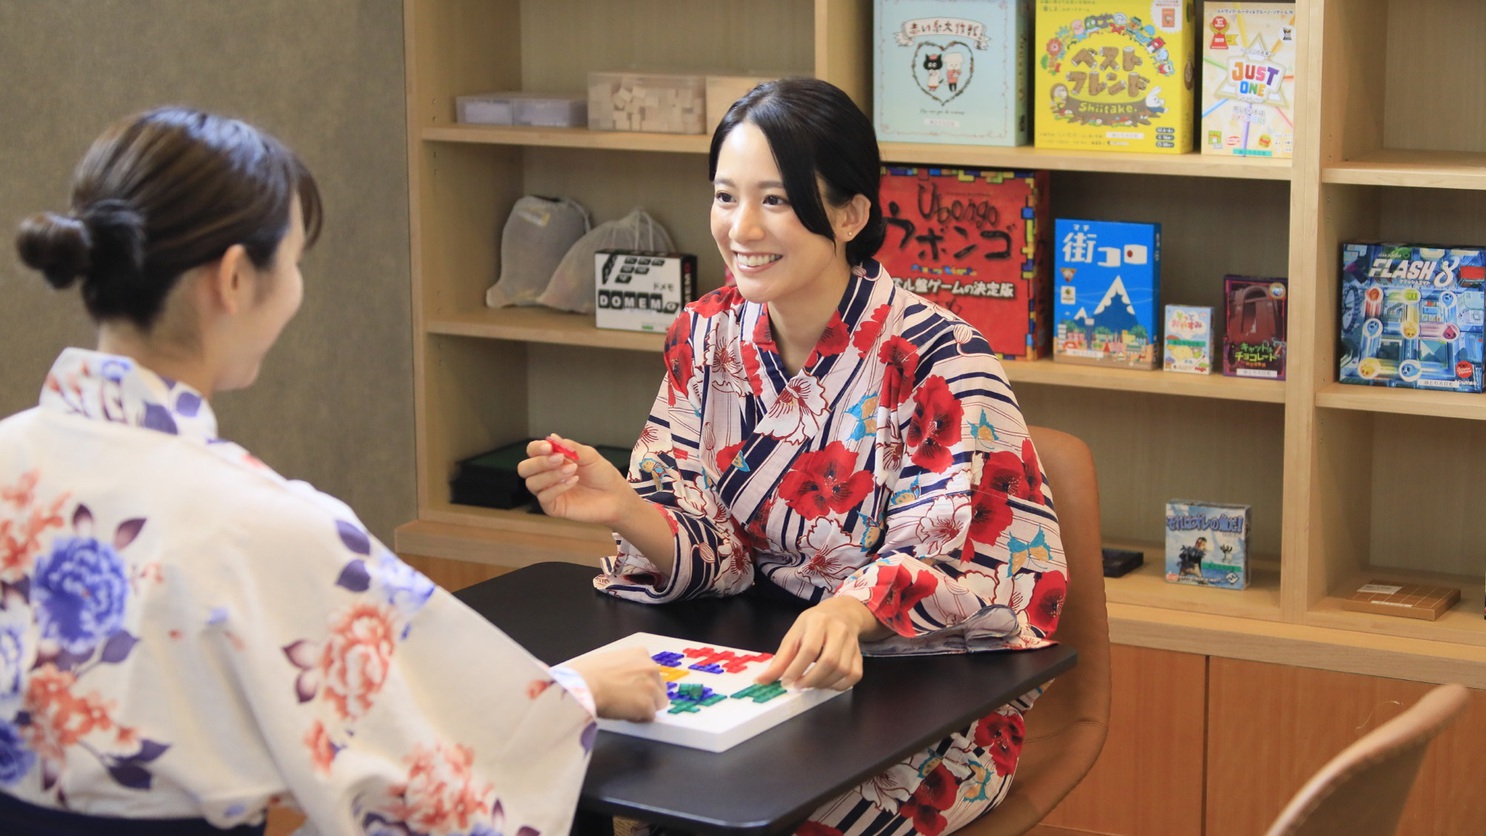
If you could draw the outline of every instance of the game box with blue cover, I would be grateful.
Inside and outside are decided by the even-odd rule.
[[[1055,220],[1054,243],[1054,357],[1055,361],[1149,369],[1158,368],[1161,362],[1160,224],[1064,219]]]

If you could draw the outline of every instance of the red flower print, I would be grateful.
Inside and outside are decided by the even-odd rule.
[[[978,542],[990,545],[995,543],[1010,525],[1013,519],[1013,513],[1006,493],[995,489],[989,486],[989,480],[982,478],[973,495],[971,520],[968,537],[970,541]]]
[[[1005,451],[999,451],[988,455],[983,469],[980,486],[990,491],[1004,495],[1023,497],[1026,493],[1024,465],[1022,461],[1013,454]]]
[[[932,595],[937,586],[937,580],[933,573],[925,571],[916,573],[900,565],[882,565],[877,568],[876,577],[867,602],[868,607],[876,617],[901,635],[912,636],[911,611],[917,603]]]
[[[106,731],[114,728],[109,706],[96,692],[80,698],[71,691],[77,679],[72,672],[59,670],[50,662],[31,673],[24,699],[25,710],[30,716],[30,722],[23,728],[29,747],[44,759],[60,765],[66,761],[65,749],[76,744],[95,730]]]
[[[401,796],[392,813],[417,833],[468,832],[475,818],[485,819],[491,815],[491,805],[485,798],[493,790],[491,785],[476,785],[473,780],[473,751],[466,746],[440,744],[430,747],[418,746],[408,759],[409,773],[405,784],[391,788],[393,793]]]
[[[918,355],[915,347],[900,336],[894,335],[885,342],[879,352],[879,360],[885,364],[882,394],[882,402],[888,409],[895,409],[905,401],[912,384],[917,369]]]
[[[842,836],[842,831],[836,828],[832,827],[813,821],[806,821],[795,829],[795,836]]]
[[[313,726],[304,736],[303,741],[310,750],[312,764],[317,772],[323,775],[329,775],[333,759],[341,747],[336,746],[331,740],[322,722],[316,721]]]
[[[1008,776],[1014,774],[1017,765],[1025,734],[1025,721],[1020,714],[1002,714],[998,712],[983,718],[977,725],[975,731],[975,743],[990,753],[996,773],[1000,776]]]
[[[916,832],[932,836],[942,833],[947,823],[942,813],[954,804],[959,787],[948,770],[941,763],[928,773],[909,799],[899,807],[899,817],[912,819]]]
[[[1022,498],[1041,504],[1045,504],[1045,499],[1042,493],[1042,477],[1040,466],[1035,448],[1030,438],[1023,441],[1022,452],[1022,459],[1025,483],[1025,491]]]
[[[1067,593],[1067,577],[1063,572],[1049,571],[1042,574],[1035,584],[1027,614],[1029,624],[1041,632],[1042,636],[1051,636],[1056,629]]]
[[[772,336],[772,329],[769,319],[767,308],[763,308],[755,324],[752,341],[760,350],[769,351],[778,351]]]
[[[390,613],[373,603],[357,603],[344,612],[332,627],[323,648],[319,665],[324,682],[323,693],[342,720],[362,716],[371,706],[374,698],[384,685],[391,666],[395,632]]]
[[[873,477],[869,471],[855,470],[856,454],[839,441],[834,441],[822,450],[800,455],[780,483],[780,496],[784,498],[788,506],[807,519],[815,519],[831,513],[844,513],[858,505],[873,487]]]
[[[837,311],[826,327],[810,357],[807,361],[807,365],[812,365],[823,357],[835,356],[845,350],[849,341],[849,331]]]
[[[743,301],[741,295],[735,286],[725,286],[703,296],[695,301],[687,305],[687,309],[705,317],[711,317],[717,314],[735,307]]]
[[[668,380],[670,384],[668,392],[668,405],[674,405],[677,393],[685,396],[693,372],[692,351],[690,343],[690,317],[682,315],[674,321],[667,333],[664,354]]]
[[[761,363],[758,349],[751,343],[744,342],[741,346],[742,363],[750,390],[756,398],[762,395]]]
[[[930,376],[914,394],[914,411],[905,433],[905,441],[912,450],[910,457],[914,464],[928,471],[944,472],[954,460],[949,447],[959,443],[962,437],[963,406],[949,389],[944,379],[938,376]]]
[[[744,443],[742,441],[722,448],[717,452],[716,465],[719,473],[735,466],[738,455]]]
[[[891,305],[883,304],[873,311],[869,318],[859,323],[852,337],[852,345],[860,354],[865,355],[876,342],[881,333]]]

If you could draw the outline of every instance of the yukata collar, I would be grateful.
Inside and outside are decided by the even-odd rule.
[[[217,440],[217,420],[207,401],[192,387],[158,374],[140,365],[131,358],[78,348],[67,348],[58,357],[47,377],[39,401],[41,407],[95,420],[127,425],[210,441]]]

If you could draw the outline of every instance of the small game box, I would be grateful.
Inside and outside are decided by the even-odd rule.
[[[1170,582],[1239,590],[1246,588],[1249,582],[1249,565],[1248,544],[1250,525],[1250,506],[1199,502],[1172,499],[1166,506],[1166,580]]]
[[[608,72],[590,71],[587,76],[588,90],[587,107],[588,125],[591,130],[608,130],[692,134],[703,134],[706,129],[706,92],[704,76],[697,75],[627,72]]]
[[[1143,565],[1143,551],[1106,547],[1102,549],[1103,575],[1107,577],[1120,577]]]
[[[1229,376],[1284,380],[1286,376],[1288,294],[1286,278],[1262,278],[1229,275],[1224,277],[1223,374]]]
[[[613,249],[602,249],[595,252],[595,326],[601,328],[664,333],[684,306],[695,299],[696,256],[689,254]]]
[[[1033,141],[1038,148],[1140,151],[1179,154],[1193,150],[1195,91],[1194,40],[1198,33],[1194,15],[1194,0],[1038,0],[1035,21]]]
[[[1025,145],[1029,140],[1028,90],[1032,0],[875,0],[874,109],[878,137],[881,141],[956,143],[997,146]]]
[[[1054,241],[1054,357],[1055,361],[1149,369],[1157,368],[1160,361],[1160,224],[1056,219]]]
[[[1296,5],[1292,3],[1242,2],[1210,2],[1204,5],[1203,58],[1200,141],[1203,154],[1289,158],[1293,156],[1295,74],[1298,46]]]
[[[1212,307],[1202,306],[1165,305],[1165,314],[1163,367],[1165,371],[1204,374],[1211,374],[1213,363]]]
[[[994,351],[1006,359],[1034,359],[1048,353],[1051,265],[1047,252],[1049,173],[953,168],[887,166],[879,188],[888,234],[876,257],[900,287],[907,288],[957,314],[979,330]]]
[[[1379,580],[1372,580],[1361,585],[1349,596],[1342,599],[1342,606],[1345,610],[1412,618],[1433,621],[1457,603],[1460,597],[1460,590],[1454,587],[1399,583]]]
[[[1339,380],[1343,383],[1479,393],[1483,388],[1483,345],[1486,335],[1486,250],[1472,247],[1450,247],[1400,243],[1348,243],[1343,245],[1340,314]]]
[[[758,684],[753,680],[769,663],[773,653],[742,650],[647,633],[635,633],[583,655],[636,646],[643,647],[661,667],[670,700],[669,708],[660,710],[650,724],[604,719],[597,721],[602,730],[716,752],[724,751],[794,716],[850,691],[784,688],[780,683]]]

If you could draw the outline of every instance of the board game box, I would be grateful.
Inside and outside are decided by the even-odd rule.
[[[1203,154],[1292,158],[1294,139],[1293,108],[1298,43],[1296,6],[1292,3],[1235,2],[1205,4],[1201,54],[1203,58],[1200,139]]]
[[[1342,601],[1342,608],[1351,611],[1397,616],[1433,621],[1459,601],[1460,591],[1457,587],[1399,583],[1379,580],[1372,580],[1361,585]]]
[[[1250,528],[1250,506],[1173,500],[1166,505],[1166,533],[1165,578],[1168,582],[1206,586],[1225,589],[1245,589],[1249,581],[1248,537]]]
[[[1212,307],[1202,306],[1165,305],[1163,367],[1164,371],[1203,374],[1211,374],[1213,363]]]
[[[879,141],[958,143],[998,146],[1026,145],[1029,140],[1028,90],[1032,0],[876,0],[874,22],[874,113]]]
[[[1055,220],[1054,247],[1054,357],[1055,361],[1152,369],[1160,364],[1160,230],[1159,224],[1060,219]]]
[[[1340,323],[1339,381],[1352,384],[1478,392],[1483,390],[1483,346],[1486,335],[1486,250],[1467,247],[1447,247],[1400,243],[1348,243],[1343,245]]]
[[[576,658],[633,646],[643,647],[660,666],[670,699],[670,708],[660,710],[650,724],[599,718],[599,729],[715,752],[726,750],[802,712],[850,692],[830,689],[785,689],[779,682],[761,685],[753,680],[772,658],[772,653],[750,651],[641,632],[635,633]]]
[[[696,298],[696,255],[620,249],[595,250],[595,326],[601,328],[665,333],[683,306]]]
[[[1035,21],[1033,134],[1036,147],[1083,150],[1117,150],[1183,154],[1193,149],[1195,90],[1194,40],[1197,34],[1192,0],[1038,0]]]
[[[1228,275],[1224,277],[1223,375],[1280,380],[1286,379],[1288,298],[1287,280],[1282,277],[1264,278]]]
[[[1001,358],[1034,359],[1048,353],[1051,265],[1047,253],[1049,172],[1008,171],[918,166],[886,166],[879,193],[887,225],[887,237],[876,257],[898,284],[946,308],[976,327]]]

